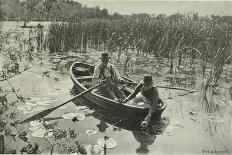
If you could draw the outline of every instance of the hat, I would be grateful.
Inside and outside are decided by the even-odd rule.
[[[107,52],[103,52],[101,55],[100,59],[110,59],[109,54]]]
[[[152,76],[148,74],[146,75],[144,75],[144,80],[143,78],[144,83],[152,83]]]

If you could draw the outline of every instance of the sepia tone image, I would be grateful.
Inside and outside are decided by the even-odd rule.
[[[232,154],[232,1],[190,1],[184,0],[178,1],[144,0],[0,0],[0,154],[41,154],[104,155],[108,154],[131,155],[143,154],[158,155],[193,155],[208,154],[227,155]]]

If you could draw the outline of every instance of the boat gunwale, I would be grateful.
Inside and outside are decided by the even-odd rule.
[[[114,104],[121,107],[126,107],[135,109],[144,111],[148,111],[149,109],[149,107],[138,107],[134,105],[126,104],[121,104],[113,100],[107,98],[96,93],[91,91],[91,92],[88,93],[88,94],[98,98],[101,100],[105,100],[107,102],[111,102],[109,103]],[[73,72],[73,67],[77,64],[81,64],[93,67],[92,65],[80,62],[75,62],[71,65],[70,70],[70,75],[72,79],[77,85],[83,89],[83,91],[87,90],[87,88],[83,86],[83,84],[78,81],[75,76]],[[164,101],[164,105],[159,109],[161,110],[166,108],[167,106],[165,102]],[[122,76],[120,76],[130,81],[134,82],[134,81],[126,77]],[[101,104],[95,103],[96,104],[100,106],[102,106]],[[87,98],[86,96],[85,98]]]

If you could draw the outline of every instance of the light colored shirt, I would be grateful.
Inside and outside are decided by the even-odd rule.
[[[110,78],[111,77],[113,81],[113,82],[117,82],[121,80],[119,79],[121,79],[119,74],[115,67],[112,64],[108,63],[107,67],[104,69],[102,73],[104,75],[100,75],[101,70],[102,66],[101,64],[97,65],[94,70],[93,81],[94,84],[101,82],[99,81],[104,79],[106,78]],[[113,72],[113,75],[111,75],[111,72]],[[113,71],[110,71],[111,70]]]
[[[146,90],[144,90],[144,87],[142,83],[139,83],[136,87],[133,93],[128,96],[127,99],[127,100],[131,100],[133,98],[140,92],[141,92],[141,94],[150,102],[148,103],[157,104],[160,98],[159,97],[158,91],[156,87],[152,85],[152,87],[150,89]]]

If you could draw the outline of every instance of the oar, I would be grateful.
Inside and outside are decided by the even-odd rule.
[[[187,93],[192,93],[197,91],[198,90],[193,90],[184,88],[176,87],[170,87],[166,86],[156,85],[156,87],[161,88],[171,89],[180,90],[184,90],[189,92]],[[123,81],[122,83],[130,84],[137,85],[140,83],[132,82]]]
[[[20,122],[19,123],[19,124],[27,122],[41,118],[45,117],[46,116],[58,108],[64,105],[77,98],[80,97],[89,92],[93,89],[98,87],[104,83],[105,82],[102,82],[84,91],[77,95],[65,102],[55,107],[53,107],[44,111],[40,112],[39,113],[32,116]]]

